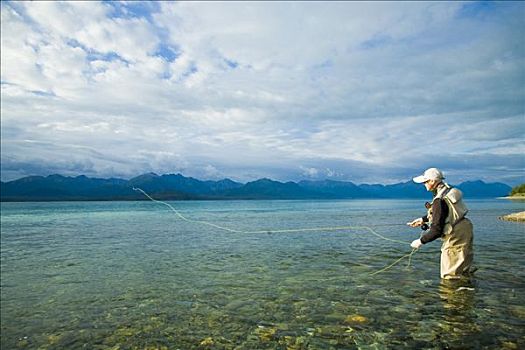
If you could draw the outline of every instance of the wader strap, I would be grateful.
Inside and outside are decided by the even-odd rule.
[[[464,219],[465,219],[467,212],[468,214],[468,209],[462,216],[457,218],[451,225],[453,229],[459,222],[460,222]]]
[[[453,187],[444,185],[446,188],[446,190],[441,193],[439,197],[439,198],[444,199],[444,198]],[[437,193],[436,194],[437,196]]]

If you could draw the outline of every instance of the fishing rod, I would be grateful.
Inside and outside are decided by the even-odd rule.
[[[400,223],[385,223],[383,224],[369,224],[366,226],[371,227],[380,227],[397,226],[406,226],[406,224]]]

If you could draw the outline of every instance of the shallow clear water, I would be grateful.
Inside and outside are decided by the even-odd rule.
[[[188,217],[244,231],[356,225],[371,225],[380,234],[407,244],[384,240],[363,229],[340,231],[316,231],[285,233],[232,233],[201,224],[182,221],[165,206],[151,202],[101,202],[1,203],[1,349],[340,349],[453,348],[524,348],[525,311],[524,224],[500,221],[498,216],[525,209],[525,203],[502,200],[468,201],[469,215],[475,226],[475,261],[479,268],[473,281],[457,284],[441,284],[439,277],[439,241],[430,243],[413,255],[408,268],[408,258],[384,272],[372,275],[410,251],[409,243],[418,236],[419,230],[400,225],[425,213],[421,200],[373,200],[325,201],[195,201],[169,202]]]

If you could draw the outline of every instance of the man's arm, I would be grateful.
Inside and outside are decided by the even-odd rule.
[[[421,237],[421,243],[425,244],[434,240],[442,236],[445,224],[446,219],[448,215],[448,207],[445,201],[439,198],[433,201],[432,206],[432,216],[433,220],[429,231]]]

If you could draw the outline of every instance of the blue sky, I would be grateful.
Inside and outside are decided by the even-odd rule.
[[[1,175],[3,182],[29,175],[62,174],[128,178],[147,172],[178,173],[203,179],[229,178],[244,182],[264,177],[285,181],[330,179],[368,183],[391,183],[408,180],[432,165],[443,169],[451,183],[479,179],[514,185],[525,181],[525,4],[521,2],[87,2],[1,2],[2,27],[1,68]]]

